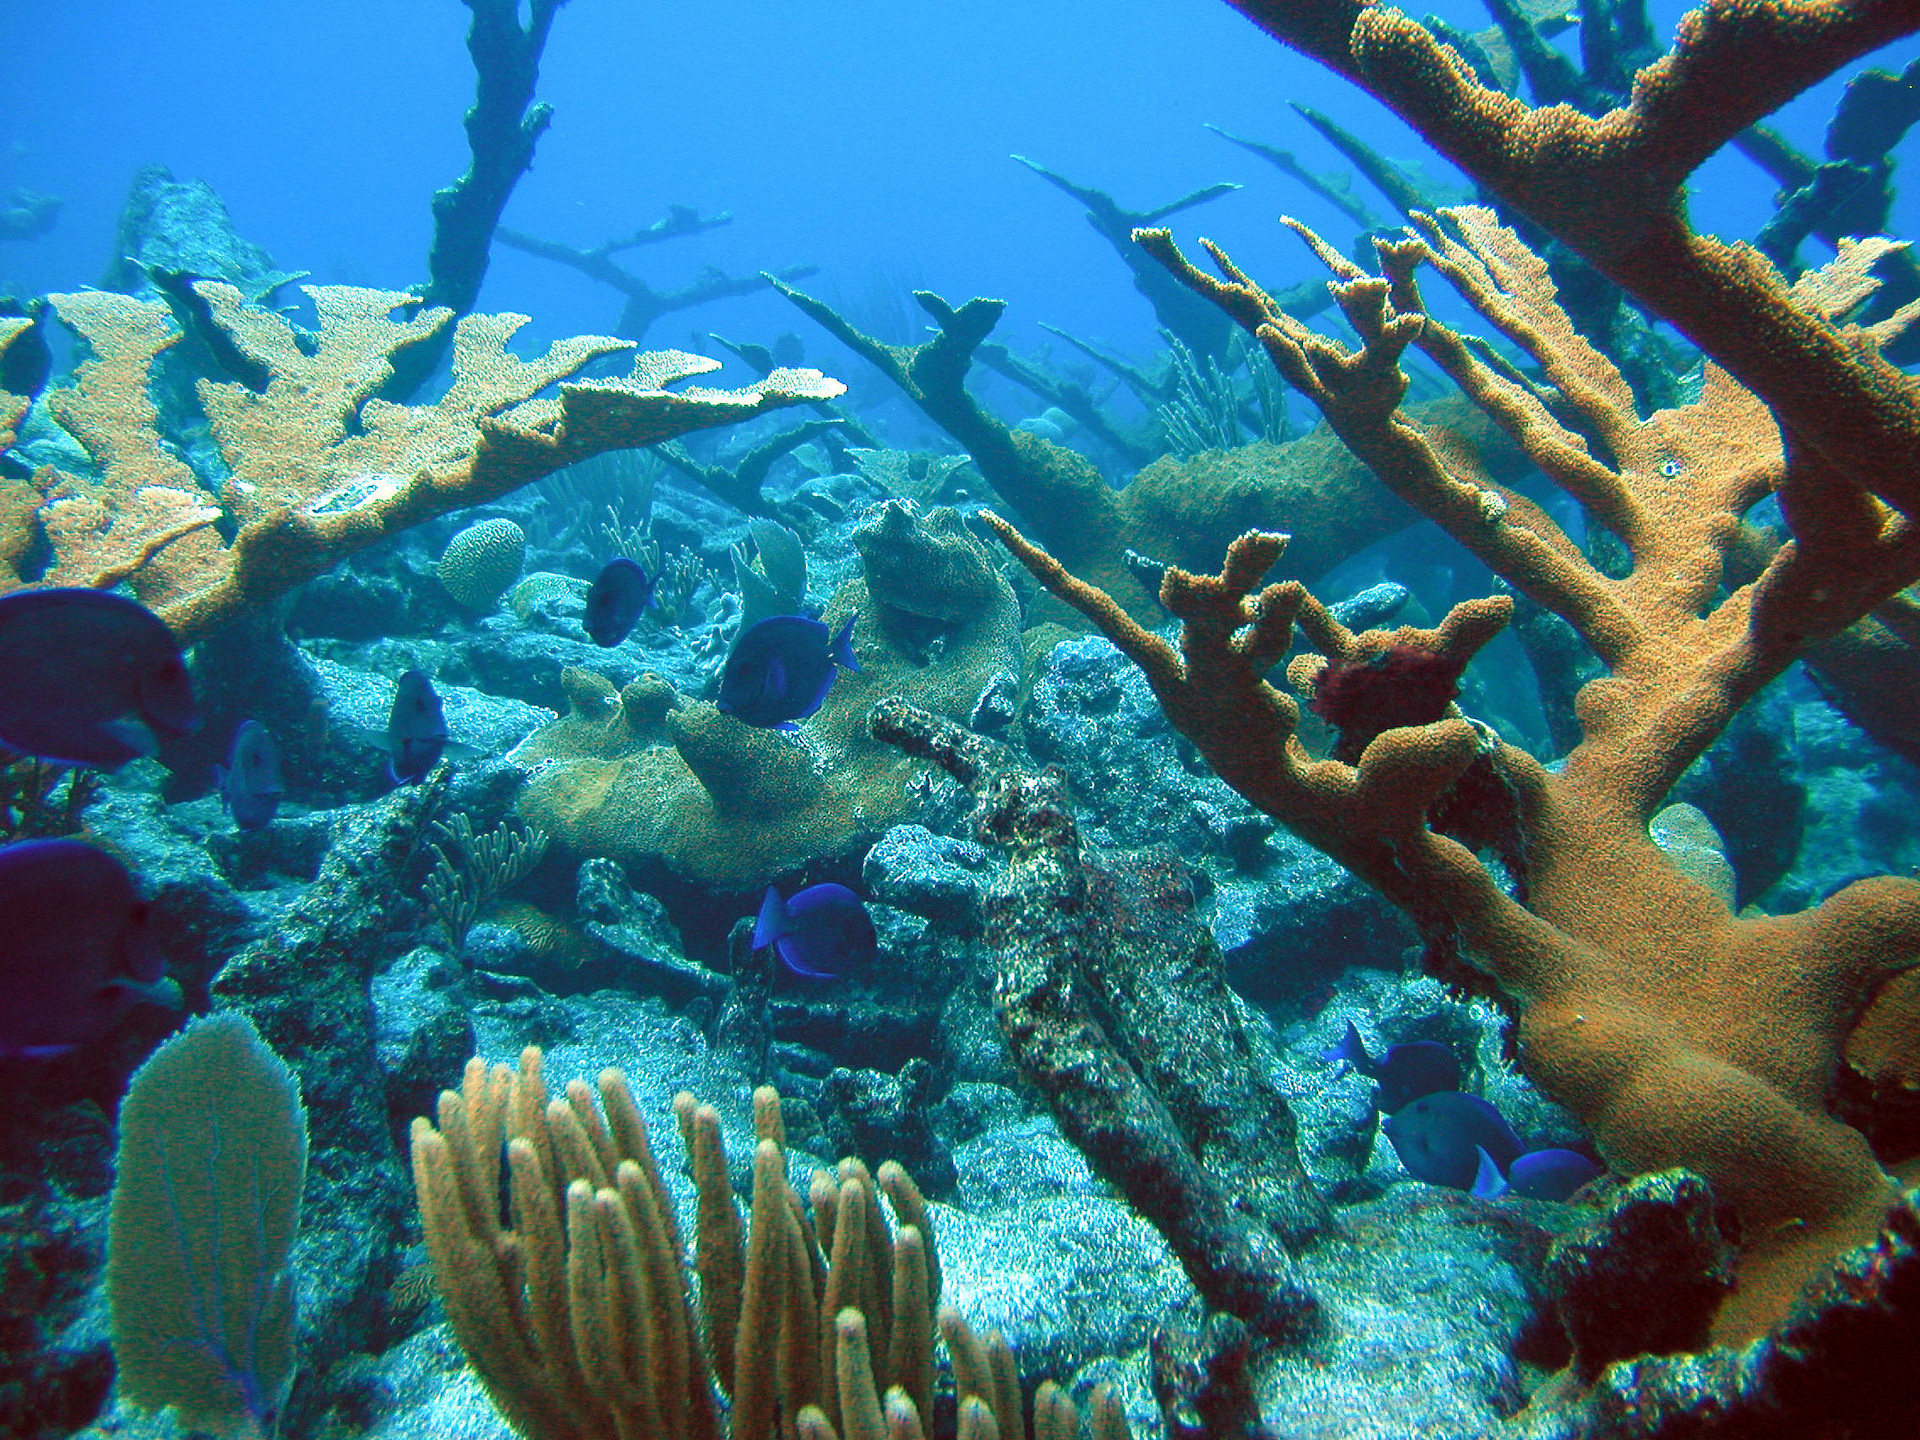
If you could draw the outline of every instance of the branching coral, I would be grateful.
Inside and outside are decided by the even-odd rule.
[[[1139,619],[1161,619],[1151,594],[1120,557],[1130,548],[1162,563],[1211,564],[1225,541],[1249,526],[1288,524],[1304,537],[1287,562],[1295,573],[1312,578],[1413,517],[1322,430],[1279,446],[1261,443],[1183,463],[1164,457],[1116,492],[1084,456],[1028,430],[1007,427],[978,403],[965,386],[970,363],[1004,310],[1004,302],[975,298],[956,309],[928,291],[914,297],[939,325],[939,334],[915,347],[888,345],[860,331],[822,302],[781,284],[781,293],[893,380],[924,413],[963,446],[1002,502],[1071,568],[1102,586]],[[1483,435],[1491,429],[1470,407],[1445,402],[1423,410],[1422,422]],[[1498,463],[1508,447],[1488,446],[1489,463]]]
[[[0,479],[0,558],[12,565],[0,588],[25,582],[19,568],[42,532],[54,559],[37,583],[111,585],[126,580],[184,639],[193,639],[322,571],[350,553],[440,514],[485,502],[577,460],[751,417],[772,408],[838,395],[844,387],[813,370],[780,370],[742,391],[664,387],[718,367],[716,362],[679,352],[645,352],[623,380],[571,381],[589,361],[630,347],[606,336],[567,338],[529,361],[506,346],[526,317],[468,314],[454,328],[451,386],[435,404],[398,405],[377,397],[399,356],[437,334],[451,318],[443,308],[392,319],[414,296],[345,287],[306,287],[320,319],[317,335],[303,336],[285,317],[249,304],[231,285],[197,282],[207,333],[247,383],[200,381],[199,399],[228,471],[217,497],[207,492],[161,436],[150,391],[157,357],[180,338],[163,306],[103,291],[50,297],[57,314],[83,336],[92,352],[69,385],[49,394],[47,407],[95,461],[96,473],[82,476],[43,466],[30,483]]]
[[[1527,1071],[1588,1124],[1611,1165],[1626,1174],[1683,1166],[1706,1176],[1741,1217],[1740,1283],[1717,1320],[1720,1339],[1748,1338],[1779,1318],[1793,1294],[1841,1250],[1872,1236],[1895,1191],[1862,1135],[1829,1115],[1825,1101],[1844,1039],[1881,984],[1920,958],[1920,884],[1889,878],[1860,881],[1803,915],[1743,919],[1663,857],[1646,826],[1669,786],[1747,700],[1814,639],[1837,630],[1920,576],[1920,532],[1807,447],[1783,445],[1765,406],[1714,366],[1694,403],[1640,420],[1619,371],[1571,329],[1539,260],[1485,211],[1464,209],[1378,247],[1384,275],[1365,275],[1309,236],[1339,277],[1332,292],[1363,344],[1354,351],[1290,318],[1216,250],[1224,281],[1198,272],[1159,231],[1137,237],[1187,283],[1235,316],[1377,476],[1521,591],[1571,623],[1609,668],[1577,697],[1583,738],[1557,774],[1459,715],[1445,686],[1418,679],[1457,668],[1506,621],[1506,600],[1469,601],[1434,631],[1351,634],[1296,583],[1260,587],[1285,537],[1250,533],[1234,543],[1217,577],[1168,571],[1160,599],[1184,624],[1177,651],[996,518],[990,522],[1027,566],[1141,665],[1165,709],[1229,784],[1408,908],[1446,964],[1457,956],[1486,973],[1514,1006]],[[1603,575],[1539,505],[1486,479],[1472,454],[1409,425],[1397,408],[1406,384],[1397,362],[1411,344],[1441,365],[1633,559],[1624,579]],[[1407,703],[1342,738],[1357,762],[1312,758],[1297,739],[1298,705],[1266,682],[1297,624],[1330,665],[1294,664],[1294,677],[1327,699],[1327,677],[1360,662],[1400,675]],[[1584,434],[1555,419],[1540,390],[1494,368],[1424,309],[1414,277],[1429,262],[1509,339],[1529,353]],[[1795,535],[1754,583],[1720,593],[1741,513],[1772,488]],[[1796,287],[1794,303],[1836,321],[1864,292],[1862,245]],[[1477,857],[1489,849],[1508,862],[1511,891]]]
[[[1230,0],[1265,30],[1374,92],[1472,177],[1543,226],[1685,334],[1772,407],[1786,429],[1854,481],[1906,513],[1920,503],[1920,384],[1810,306],[1756,248],[1692,233],[1685,220],[1682,184],[1692,171],[1727,142],[1839,66],[1920,27],[1920,13],[1904,0],[1710,0],[1683,20],[1673,51],[1638,72],[1629,105],[1592,118],[1564,104],[1536,107],[1483,85],[1466,62],[1419,22],[1372,0]]]
[[[904,1168],[889,1162],[874,1175],[855,1159],[812,1175],[806,1204],[788,1181],[786,1139],[778,1095],[768,1087],[754,1092],[754,1175],[746,1226],[737,1211],[715,1111],[682,1092],[673,1104],[696,1188],[692,1274],[700,1280],[697,1317],[676,1214],[643,1121],[620,1071],[602,1070],[595,1088],[577,1080],[549,1101],[539,1050],[524,1050],[517,1070],[470,1060],[460,1090],[441,1093],[437,1127],[422,1118],[413,1125],[413,1166],[431,1264],[456,1334],[500,1410],[531,1440],[721,1439],[917,1440],[932,1427],[935,1313],[953,1356],[962,1434],[980,1440],[1023,1435],[1012,1355],[995,1335],[981,1342],[952,1310],[939,1311],[941,1273],[928,1206]],[[1079,1429],[1072,1403],[1050,1385],[1036,1405],[1036,1435],[1058,1440]],[[1091,1403],[1096,1440],[1125,1440],[1125,1423],[1105,1386]],[[510,1224],[500,1215],[504,1153]],[[884,1193],[896,1221],[889,1229],[878,1202]]]

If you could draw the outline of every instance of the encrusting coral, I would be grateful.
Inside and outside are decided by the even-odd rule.
[[[820,711],[792,737],[739,722],[707,702],[684,698],[658,676],[644,676],[616,695],[610,682],[582,669],[566,673],[571,713],[530,737],[508,758],[534,771],[520,800],[521,813],[574,854],[610,857],[637,871],[661,863],[681,878],[715,890],[745,891],[824,857],[840,855],[906,814],[915,762],[871,737],[864,718],[876,699],[897,693],[938,714],[965,720],[997,675],[1021,673],[1019,610],[1011,588],[950,508],[922,512],[892,500],[854,532],[865,576],[845,583],[821,616],[832,630],[856,614],[853,645],[862,669],[838,675]]]
[[[304,337],[283,315],[249,304],[233,286],[204,280],[193,284],[209,345],[245,383],[200,380],[198,397],[227,471],[214,495],[163,442],[151,390],[157,359],[182,337],[164,306],[108,291],[49,296],[54,312],[83,337],[90,352],[68,384],[47,394],[46,409],[90,455],[98,473],[78,474],[43,465],[29,481],[0,477],[0,591],[28,583],[109,586],[125,581],[186,641],[196,639],[372,543],[439,515],[488,501],[580,459],[746,419],[770,409],[839,395],[845,387],[813,370],[778,370],[745,390],[664,387],[719,367],[714,361],[676,351],[640,353],[626,378],[572,381],[589,361],[632,347],[608,336],[561,339],[537,359],[522,359],[506,347],[526,316],[466,314],[453,329],[452,385],[434,404],[402,405],[378,398],[399,357],[441,332],[451,313],[435,307],[396,321],[391,312],[416,303],[410,294],[335,286],[303,286],[319,317],[318,333]],[[42,537],[53,555],[46,572],[28,576],[20,568]],[[24,326],[0,321],[0,346],[13,341]],[[18,412],[18,397],[6,398],[0,417]]]
[[[1624,1175],[1683,1166],[1704,1176],[1740,1218],[1739,1283],[1716,1319],[1715,1339],[1745,1341],[1779,1320],[1795,1293],[1845,1249],[1872,1239],[1897,1191],[1862,1134],[1831,1116],[1825,1105],[1843,1041],[1880,986],[1920,958],[1920,885],[1891,877],[1858,881],[1806,914],[1745,919],[1662,855],[1646,828],[1670,786],[1739,708],[1818,636],[1835,631],[1920,576],[1920,532],[1805,447],[1783,443],[1765,405],[1711,364],[1695,402],[1640,419],[1618,370],[1571,329],[1540,260],[1485,210],[1461,209],[1377,245],[1384,275],[1369,276],[1308,235],[1338,278],[1332,293],[1363,344],[1353,351],[1288,317],[1216,250],[1224,281],[1195,270],[1160,231],[1137,237],[1187,283],[1235,316],[1379,478],[1526,595],[1570,622],[1609,669],[1577,697],[1583,738],[1556,774],[1455,710],[1453,676],[1509,617],[1506,598],[1467,602],[1433,631],[1349,632],[1298,584],[1260,586],[1286,538],[1253,532],[1235,541],[1218,576],[1167,572],[1160,599],[1184,624],[1177,651],[994,516],[988,521],[1042,582],[1089,617],[1144,670],[1166,712],[1231,786],[1407,908],[1428,939],[1430,961],[1455,978],[1484,973],[1517,1011],[1517,1040],[1525,1070],[1588,1125],[1608,1162]],[[1412,344],[1441,366],[1634,560],[1624,579],[1603,575],[1538,504],[1485,478],[1471,452],[1441,445],[1402,419],[1400,355]],[[1425,309],[1414,278],[1421,263],[1436,267],[1484,317],[1537,361],[1556,400],[1599,445],[1557,419],[1540,390],[1496,370]],[[1356,704],[1335,717],[1341,758],[1314,759],[1295,737],[1299,707],[1264,679],[1289,648],[1295,623],[1327,660],[1290,667],[1326,716],[1334,682],[1362,668],[1394,704]],[[1772,490],[1795,535],[1754,583],[1719,593],[1741,514]],[[1860,245],[1794,288],[1808,322],[1832,325],[1870,288]],[[1874,336],[1852,329],[1846,342],[1869,349]],[[1499,857],[1506,884],[1479,857]]]
[[[422,1118],[412,1128],[414,1174],[431,1265],[455,1332],[499,1409],[530,1440],[628,1440],[639,1435],[681,1440],[833,1440],[921,1440],[933,1413],[935,1317],[952,1353],[964,1435],[974,1440],[1021,1436],[1019,1394],[1010,1354],[995,1335],[983,1344],[954,1312],[939,1310],[941,1273],[926,1203],[905,1170],[889,1161],[874,1177],[857,1159],[812,1174],[807,1205],[788,1182],[786,1139],[778,1094],[769,1087],[754,1092],[755,1153],[748,1224],[741,1226],[714,1110],[682,1092],[673,1104],[696,1189],[693,1264],[701,1298],[696,1319],[675,1208],[632,1094],[619,1070],[602,1070],[595,1088],[576,1080],[549,1101],[540,1051],[528,1047],[517,1069],[470,1060],[460,1090],[441,1093],[437,1126]],[[1036,1436],[1064,1440],[1079,1428],[1071,1402],[1050,1385],[1036,1403]],[[1125,1420],[1104,1386],[1092,1399],[1095,1440],[1125,1440]],[[504,1151],[512,1224],[499,1215]],[[884,1193],[896,1221],[890,1231],[878,1203]]]

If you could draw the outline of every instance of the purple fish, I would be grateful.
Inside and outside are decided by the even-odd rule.
[[[264,725],[247,718],[236,730],[227,767],[215,766],[214,775],[224,804],[240,830],[261,829],[272,821],[284,791],[278,749]]]
[[[1479,1161],[1471,1193],[1482,1199],[1495,1199],[1509,1194],[1525,1198],[1565,1201],[1584,1185],[1603,1173],[1602,1168],[1586,1156],[1566,1149],[1546,1148],[1526,1152],[1514,1160],[1504,1173],[1491,1155],[1483,1148],[1478,1150]]]
[[[1426,1183],[1467,1191],[1473,1187],[1479,1168],[1479,1151],[1488,1153],[1502,1173],[1520,1156],[1522,1146],[1509,1125],[1494,1107],[1483,1098],[1458,1091],[1443,1091],[1417,1098],[1381,1123],[1406,1171]]]
[[[1376,1082],[1375,1109],[1382,1114],[1393,1114],[1420,1097],[1438,1092],[1458,1090],[1462,1076],[1459,1061],[1451,1047],[1436,1042],[1420,1041],[1391,1046],[1379,1061],[1370,1054],[1354,1024],[1349,1019],[1342,1042],[1322,1055],[1323,1060],[1346,1063]]]
[[[163,960],[153,936],[150,912],[126,869],[105,851],[71,839],[22,840],[0,848],[0,1057],[48,1059],[103,1036],[134,1004],[142,1000],[178,1007],[179,987],[163,975]]]
[[[621,556],[610,560],[590,588],[586,599],[584,628],[595,644],[603,648],[614,648],[623,642],[651,601],[658,577],[649,578],[642,567],[631,559]]]
[[[64,764],[116,768],[137,756],[155,754],[161,738],[189,735],[199,724],[189,675],[178,642],[163,622],[143,605],[107,592],[84,588],[17,590],[0,598],[0,726],[0,745]]]
[[[386,738],[389,777],[398,785],[420,782],[440,759],[449,737],[442,701],[427,675],[418,669],[408,669],[398,680],[390,712]]]
[[[850,642],[857,615],[852,615],[836,634],[820,621],[801,616],[775,616],[756,623],[738,637],[725,665],[717,705],[718,710],[748,724],[790,731],[820,709],[840,669],[856,672],[860,670]]]
[[[796,974],[811,979],[838,978],[861,968],[873,960],[878,946],[874,927],[864,904],[850,889],[831,882],[805,888],[783,902],[776,888],[768,886],[758,915],[752,942],[755,949],[772,946],[783,963]]]

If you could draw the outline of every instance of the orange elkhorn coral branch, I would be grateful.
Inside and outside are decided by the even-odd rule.
[[[1714,366],[1695,402],[1642,419],[1619,372],[1571,329],[1542,263],[1485,211],[1459,210],[1379,249],[1385,275],[1372,277],[1334,256],[1334,293],[1362,342],[1357,350],[1307,329],[1214,249],[1224,279],[1201,273],[1158,231],[1137,237],[1180,279],[1230,312],[1381,480],[1522,591],[1568,619],[1610,666],[1576,700],[1584,737],[1556,774],[1448,706],[1458,668],[1506,619],[1504,599],[1458,606],[1437,632],[1346,633],[1297,585],[1258,586],[1284,543],[1274,534],[1241,536],[1216,577],[1168,571],[1160,600],[1183,624],[1178,648],[1146,631],[995,516],[986,521],[1045,587],[1078,609],[1142,666],[1168,716],[1229,785],[1408,909],[1437,961],[1476,965],[1511,1003],[1526,1071],[1587,1124],[1612,1167],[1629,1174],[1683,1166],[1707,1177],[1743,1220],[1740,1285],[1719,1314],[1717,1338],[1742,1341],[1764,1330],[1841,1249],[1869,1240],[1895,1191],[1863,1136],[1827,1113],[1826,1095],[1848,1033],[1879,988],[1920,959],[1920,884],[1889,878],[1859,882],[1802,915],[1740,919],[1709,889],[1675,869],[1648,835],[1647,822],[1673,781],[1746,701],[1817,636],[1834,632],[1920,576],[1917,529],[1815,453],[1783,444],[1766,407]],[[1399,355],[1411,345],[1428,353],[1624,546],[1633,566],[1623,578],[1601,573],[1536,503],[1485,479],[1473,454],[1401,413]],[[1430,262],[1509,339],[1528,350],[1581,430],[1560,423],[1539,392],[1494,369],[1424,309],[1413,272]],[[1725,593],[1722,578],[1742,513],[1772,487],[1795,535],[1754,584]],[[1298,705],[1266,681],[1296,622],[1327,660],[1295,659],[1289,672],[1341,733],[1333,758],[1313,759],[1297,738]],[[1844,256],[1800,294],[1815,314],[1858,298],[1858,256]]]
[[[188,642],[373,543],[439,515],[493,500],[556,469],[608,450],[637,447],[843,392],[845,386],[813,370],[779,369],[745,390],[666,387],[719,367],[715,361],[679,352],[641,353],[625,378],[590,382],[573,379],[593,359],[632,347],[608,336],[562,339],[537,358],[523,359],[507,347],[526,316],[468,314],[454,328],[451,386],[436,403],[402,406],[377,398],[398,354],[436,334],[451,318],[443,308],[392,320],[414,296],[348,287],[305,287],[320,318],[317,336],[304,337],[279,313],[252,305],[232,286],[202,280],[193,287],[229,348],[260,377],[257,388],[202,380],[198,396],[230,475],[216,497],[162,441],[150,389],[156,358],[181,338],[165,306],[106,291],[51,296],[54,311],[86,340],[90,352],[69,384],[48,394],[47,409],[94,460],[92,474],[43,467],[30,482],[0,478],[0,590],[25,582],[17,568],[44,534],[54,561],[33,583],[108,586],[125,581]],[[0,440],[10,441],[16,398],[0,396]],[[211,527],[223,518],[235,529],[229,541]],[[21,328],[0,325],[0,348]]]
[[[1229,0],[1272,34],[1363,85],[1488,190],[1538,222],[1701,347],[1774,410],[1786,429],[1850,479],[1910,516],[1920,511],[1920,383],[1855,341],[1856,329],[1810,309],[1758,250],[1692,233],[1685,219],[1681,182],[1728,140],[1843,64],[1920,27],[1920,9],[1906,0],[1708,0],[1683,20],[1672,52],[1639,72],[1629,106],[1592,118],[1564,104],[1537,108],[1481,84],[1465,61],[1418,22],[1385,5],[1347,0]]]

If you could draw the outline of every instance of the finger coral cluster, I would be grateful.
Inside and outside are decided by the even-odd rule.
[[[622,1440],[649,1435],[694,1440],[920,1440],[932,1426],[936,1320],[952,1354],[962,1434],[973,1440],[1024,1436],[1012,1355],[996,1334],[980,1339],[954,1311],[940,1309],[941,1274],[928,1207],[909,1175],[891,1161],[873,1175],[856,1159],[813,1173],[805,1201],[787,1179],[788,1153],[779,1097],[770,1087],[754,1092],[755,1163],[746,1224],[737,1210],[715,1110],[682,1092],[673,1107],[696,1189],[690,1274],[672,1196],[624,1076],[610,1068],[550,1099],[539,1049],[528,1047],[516,1068],[470,1060],[459,1091],[442,1092],[436,1125],[419,1118],[412,1129],[414,1174],[431,1264],[456,1334],[498,1408],[530,1440]],[[1072,1401],[1047,1385],[1035,1402],[1035,1437],[1068,1440],[1080,1427]],[[1104,1386],[1092,1403],[1097,1440],[1125,1440],[1125,1419]],[[500,1212],[503,1152],[511,1216]]]
[[[199,476],[163,437],[155,398],[162,356],[184,338],[166,305],[106,291],[49,296],[53,312],[83,339],[87,353],[69,384],[50,390],[44,408],[92,462],[79,470],[45,463],[28,479],[0,478],[0,591],[28,583],[108,587],[125,582],[185,640],[195,639],[369,545],[441,514],[484,503],[578,460],[735,422],[774,408],[838,395],[845,387],[813,370],[778,370],[742,391],[665,387],[717,368],[717,362],[681,352],[643,352],[623,379],[586,381],[573,378],[591,361],[632,347],[608,336],[563,339],[532,360],[507,348],[527,316],[472,314],[454,324],[450,387],[433,403],[404,405],[380,397],[401,357],[440,334],[452,317],[445,308],[418,309],[411,294],[336,286],[303,286],[319,318],[312,336],[222,282],[194,282],[203,339],[236,381],[199,380],[196,396],[220,456],[220,475]],[[0,397],[0,439],[11,445],[23,397]],[[22,570],[42,542],[52,554],[44,570]],[[0,348],[14,341],[25,323],[0,323]]]

